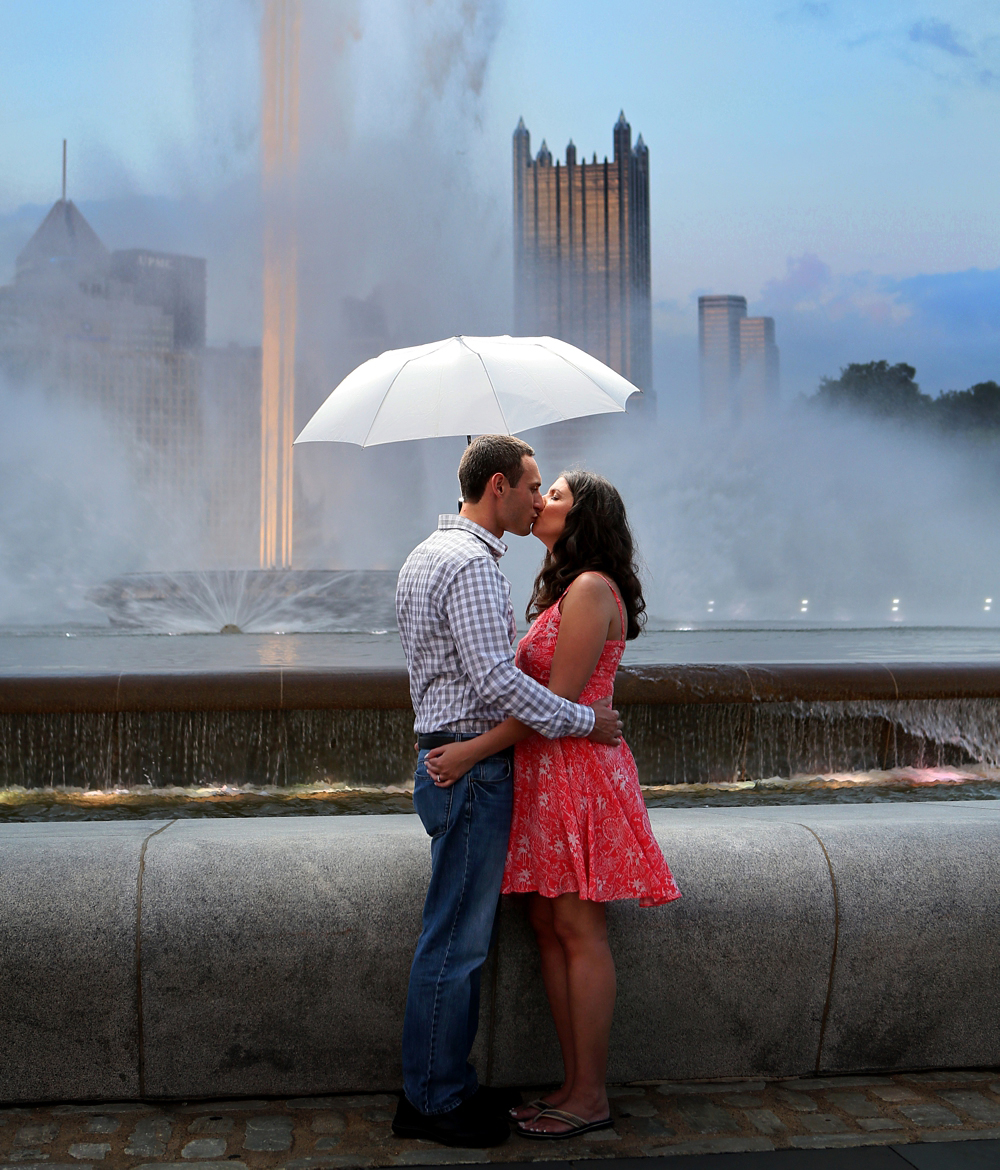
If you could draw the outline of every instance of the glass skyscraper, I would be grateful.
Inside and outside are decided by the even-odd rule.
[[[531,155],[530,134],[521,118],[513,136],[513,168],[515,332],[523,336],[551,335],[572,343],[608,364],[648,394],[652,389],[652,375],[648,149],[640,136],[633,148],[630,127],[622,112],[613,130],[614,160],[579,160],[572,140],[567,146],[565,164],[554,160],[544,141],[534,159]]]

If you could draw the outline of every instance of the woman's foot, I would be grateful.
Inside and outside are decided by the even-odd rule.
[[[598,1097],[585,1098],[566,1095],[561,1103],[552,1102],[551,1107],[572,1115],[587,1124],[604,1121],[609,1118],[610,1109],[606,1093]],[[518,1121],[517,1131],[530,1134],[571,1134],[579,1128],[577,1124],[555,1116],[539,1116],[542,1110],[536,1108],[534,1115]],[[528,1110],[530,1106],[522,1106],[522,1110]]]
[[[509,1112],[509,1118],[517,1123],[534,1120],[543,1109],[550,1108],[562,1108],[569,1095],[568,1091],[564,1085],[561,1088],[529,1102],[512,1108]]]

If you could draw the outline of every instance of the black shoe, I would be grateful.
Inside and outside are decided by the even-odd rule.
[[[480,1085],[472,1097],[467,1100],[469,1105],[480,1110],[483,1114],[501,1117],[507,1119],[510,1110],[522,1104],[523,1098],[521,1091],[515,1088],[495,1087]]]
[[[483,1110],[472,1105],[471,1098],[446,1113],[434,1115],[421,1114],[402,1094],[392,1125],[392,1132],[399,1137],[427,1140],[448,1146],[464,1148],[487,1148],[502,1144],[510,1135],[509,1125],[503,1118],[486,1114]]]

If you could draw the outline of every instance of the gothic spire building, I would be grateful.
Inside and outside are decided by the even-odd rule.
[[[578,346],[624,375],[647,394],[651,394],[652,376],[648,149],[640,136],[633,148],[630,126],[622,112],[613,130],[614,160],[579,161],[572,139],[567,147],[565,164],[553,160],[545,142],[533,160],[529,133],[522,118],[513,134],[513,171],[515,330],[518,335],[552,335]]]

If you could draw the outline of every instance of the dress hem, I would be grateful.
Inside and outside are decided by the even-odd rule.
[[[641,908],[650,908],[668,904],[677,900],[683,896],[680,891],[657,898],[646,895],[637,894],[625,895],[613,895],[601,898],[584,895],[578,888],[568,889],[548,892],[537,888],[536,886],[512,887],[506,885],[502,888],[501,895],[523,895],[531,893],[537,893],[544,897],[553,899],[568,893],[576,893],[580,896],[580,900],[601,903],[628,901],[638,901]]]

